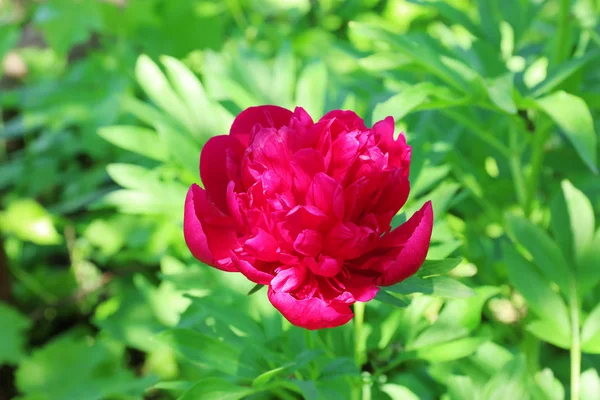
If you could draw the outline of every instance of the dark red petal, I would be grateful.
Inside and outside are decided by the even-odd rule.
[[[388,286],[399,282],[409,277],[415,273],[423,263],[426,257],[429,248],[433,223],[433,212],[430,200],[406,222],[387,235],[382,238],[382,245],[386,247],[399,247],[400,249],[395,261],[390,264],[383,272],[383,274],[378,281],[378,285],[383,286]]]
[[[230,177],[227,170],[231,170],[231,165],[228,166],[228,160],[239,168],[242,156],[244,152],[244,148],[240,142],[231,136],[222,135],[213,137],[205,144],[202,150],[200,160],[200,174],[205,188],[212,202],[223,211],[227,211],[227,186],[235,177]]]
[[[275,308],[280,311],[285,318],[294,325],[311,330],[337,327],[347,323],[352,319],[353,314],[349,306],[345,304],[335,303],[329,304],[323,300],[315,297],[298,300],[288,293],[282,292],[277,292],[270,287],[268,293],[269,299]]]
[[[230,135],[234,136],[246,147],[249,145],[250,135],[254,126],[261,125],[264,127],[272,127],[278,129],[283,126],[289,125],[293,114],[290,110],[278,106],[268,105],[262,106],[250,107],[240,113],[234,120],[230,130]]]

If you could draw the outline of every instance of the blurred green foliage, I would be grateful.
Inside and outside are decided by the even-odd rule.
[[[593,0],[289,0],[42,0],[38,1],[0,0],[0,241],[0,399],[44,400],[147,399],[476,399],[600,399],[600,227],[600,180],[598,173],[600,110],[600,2]],[[315,118],[334,108],[354,109],[370,123],[391,114],[413,147],[410,201],[393,223],[399,224],[427,199],[433,199],[436,221],[428,261],[417,275],[380,293],[366,308],[364,323],[311,333],[290,326],[269,304],[263,291],[247,296],[253,285],[242,277],[205,267],[191,257],[181,236],[183,201],[188,185],[198,181],[199,150],[210,136],[226,133],[236,113],[258,103],[305,107]]]

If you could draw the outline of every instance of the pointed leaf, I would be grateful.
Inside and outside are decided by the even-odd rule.
[[[563,91],[560,91],[537,100],[538,104],[545,113],[556,123],[573,145],[581,158],[585,163],[594,173],[598,173],[596,156],[597,152],[597,139],[594,127],[592,116],[586,103],[581,98]]]

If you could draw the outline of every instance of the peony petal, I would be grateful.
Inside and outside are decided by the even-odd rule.
[[[184,219],[184,234],[187,245],[194,256],[201,261],[216,268],[231,272],[237,271],[230,258],[230,250],[239,246],[234,224],[230,217],[226,216],[209,201],[205,191],[195,184],[190,187],[187,195]]]
[[[200,160],[200,175],[205,188],[211,201],[223,211],[228,211],[227,200],[227,187],[230,181],[236,179],[236,177],[229,176],[233,173],[240,174],[239,168],[244,151],[244,148],[240,142],[231,136],[222,135],[213,137],[207,141],[202,150]],[[232,168],[238,169],[234,173]]]
[[[411,153],[411,146],[407,145],[404,135],[401,132],[396,140],[394,140],[394,120],[392,117],[388,117],[383,120],[376,123],[373,127],[373,132],[375,137],[378,142],[378,147],[385,153],[389,153],[389,166],[393,168],[402,168],[406,177],[408,177],[410,167]]]
[[[242,274],[251,281],[255,283],[265,285],[269,285],[273,279],[273,275],[263,271],[255,266],[251,262],[241,259],[233,252],[231,252],[231,256],[234,263]],[[256,261],[260,264],[263,262]]]
[[[278,244],[275,238],[271,234],[260,228],[259,227],[255,235],[246,240],[244,244],[244,249],[252,256],[262,260],[271,262],[279,259],[277,252]]]
[[[353,130],[367,130],[367,129],[364,123],[364,120],[353,111],[345,110],[332,110],[323,116],[319,121],[334,119],[340,122],[345,125],[346,129],[350,131]]]
[[[335,303],[328,304],[324,300],[314,297],[298,300],[288,293],[282,292],[277,292],[270,286],[268,293],[269,299],[275,308],[280,311],[287,320],[296,326],[312,330],[336,327],[347,323],[352,319],[353,314],[349,306],[345,304]]]
[[[324,173],[317,173],[314,177],[309,188],[306,198],[306,203],[317,207],[326,214],[331,215],[331,214],[335,215],[338,220],[342,220],[344,213],[344,191],[341,185],[334,179]]]
[[[383,272],[377,283],[381,286],[388,286],[399,282],[409,277],[415,273],[423,263],[426,257],[429,248],[433,223],[433,212],[430,200],[406,222],[387,235],[382,238],[382,245],[389,247],[395,245],[401,248],[395,261],[387,268]]]
[[[196,213],[194,205],[195,197],[201,201],[206,201],[201,198],[206,198],[204,191],[195,184],[189,188],[185,201],[184,218],[184,235],[186,243],[193,256],[202,262],[209,265],[214,265],[214,260],[212,254],[208,246],[207,240],[200,221]]]
[[[293,114],[291,111],[281,107],[272,105],[263,105],[265,106],[250,107],[240,113],[234,120],[230,130],[230,135],[234,136],[246,147],[249,145],[251,132],[256,125],[278,129],[283,126],[289,125],[291,119]]]
[[[303,261],[314,274],[326,277],[332,277],[337,275],[342,269],[343,261],[331,257],[320,255],[318,262],[312,258],[307,258]]]
[[[325,170],[323,157],[317,150],[310,148],[298,150],[292,157],[291,166],[294,176],[293,180],[295,192],[300,195],[306,193],[315,174],[326,171]]]
[[[323,236],[318,232],[314,230],[308,229],[303,229],[298,235],[296,239],[293,244],[293,248],[299,253],[305,255],[309,257],[316,257],[320,252],[322,248],[323,240]]]
[[[297,264],[289,268],[280,270],[273,279],[271,283],[271,287],[278,292],[289,292],[294,290],[304,284],[307,277],[307,270],[305,266],[301,264]]]

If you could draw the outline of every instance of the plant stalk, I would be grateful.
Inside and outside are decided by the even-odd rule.
[[[569,305],[571,317],[571,331],[572,341],[570,351],[571,377],[571,400],[580,400],[580,386],[581,364],[581,346],[580,339],[579,316],[579,307],[577,293],[576,282],[572,278],[571,283]]]
[[[354,329],[354,356],[356,365],[360,373],[365,359],[364,354],[364,350],[363,329],[364,323],[365,303],[359,302],[354,303],[354,313],[355,315],[353,319]],[[362,397],[362,383],[359,385],[353,386],[352,393],[352,400],[360,400]]]

